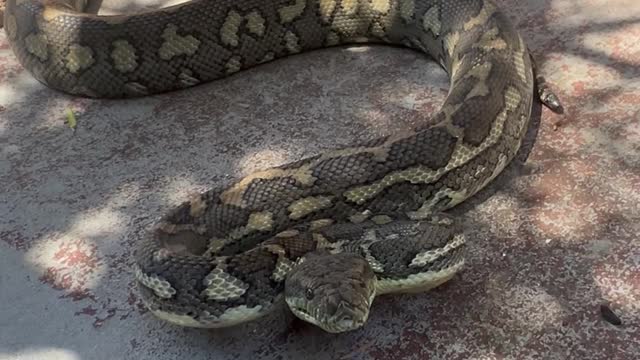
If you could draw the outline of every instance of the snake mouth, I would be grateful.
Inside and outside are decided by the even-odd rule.
[[[334,327],[335,332],[342,332],[355,330],[359,328],[364,325],[367,319],[367,313],[363,316],[358,316],[355,314],[350,315],[343,315],[341,319],[334,322],[333,329]]]
[[[320,316],[320,311],[313,312],[302,306],[291,306],[290,308],[294,315],[303,320],[317,326],[330,333],[338,333],[355,330],[364,325],[368,317],[368,311],[355,311],[357,310],[342,311],[338,314],[334,314],[333,316]]]
[[[322,324],[309,312],[308,312],[306,308],[302,306],[290,306],[291,311],[295,314],[294,315],[301,319],[305,321],[321,327],[322,327]]]

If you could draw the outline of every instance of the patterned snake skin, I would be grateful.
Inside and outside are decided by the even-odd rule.
[[[426,291],[448,280],[462,268],[465,241],[457,226],[457,220],[442,213],[478,192],[501,172],[518,151],[527,126],[536,90],[535,68],[525,44],[503,13],[489,0],[196,0],[175,6],[126,16],[103,17],[75,12],[83,6],[30,0],[8,0],[4,24],[8,38],[18,59],[44,85],[72,94],[91,97],[131,97],[176,90],[223,77],[258,64],[311,49],[358,42],[394,44],[421,51],[437,60],[450,76],[450,90],[443,105],[430,121],[410,132],[394,134],[252,174],[199,195],[167,212],[137,248],[135,274],[144,303],[156,316],[176,324],[197,327],[225,327],[257,319],[285,301],[294,314],[331,332],[352,330],[365,324],[373,298],[384,293]],[[556,97],[538,82],[537,96],[553,110],[560,108]]]

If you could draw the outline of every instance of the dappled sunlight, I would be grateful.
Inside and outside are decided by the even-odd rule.
[[[18,103],[23,103],[27,101],[33,92],[42,90],[44,86],[34,78],[31,74],[26,71],[21,71],[20,73],[14,76],[8,81],[4,81],[0,82],[0,98],[3,104]]]
[[[519,285],[508,287],[498,281],[491,279],[486,284],[486,293],[495,307],[494,311],[502,313],[505,321],[500,327],[506,331],[517,327],[519,331],[535,332],[542,331],[548,327],[552,327],[561,322],[562,318],[568,314],[568,310],[564,308],[555,296],[551,294],[543,287]],[[511,319],[517,319],[514,324]]]
[[[56,348],[43,347],[39,348],[29,348],[10,353],[0,352],[0,360],[42,360],[46,359],[65,360],[83,360],[82,356],[71,350]]]
[[[167,183],[160,192],[160,193],[164,194],[162,201],[162,203],[170,206],[179,204],[189,199],[190,195],[196,192],[196,190],[199,186],[193,178],[189,176],[177,176],[172,176],[166,179]],[[212,184],[206,184],[206,188],[201,189],[204,191],[208,189]]]
[[[273,150],[269,149],[263,149],[247,155],[237,161],[236,170],[239,174],[248,174],[282,164],[294,161],[288,153],[282,149]]]
[[[602,63],[596,59],[590,59],[579,54],[561,53],[553,53],[551,52],[547,55],[551,58],[545,64],[544,71],[554,75],[548,75],[548,81],[563,87],[567,88],[567,91],[580,91],[596,89],[601,89],[618,84],[620,80],[620,76],[607,65]],[[599,80],[598,84],[591,81],[593,77]],[[589,107],[589,104],[584,105]]]
[[[575,204],[568,203],[562,206],[556,202],[547,206],[543,206],[530,213],[534,227],[539,234],[544,238],[561,238],[563,242],[568,243],[575,241],[583,241],[583,234],[594,229],[598,224],[599,219],[596,212],[592,209],[587,207],[576,211]]]
[[[361,62],[363,66],[367,66],[368,60],[386,58],[390,62],[397,64],[397,66],[385,66],[366,70],[371,72],[371,84],[367,86],[366,103],[352,108],[357,113],[357,119],[377,135],[380,128],[394,132],[426,124],[439,109],[445,99],[449,87],[447,74],[434,60],[420,52],[404,48],[391,48],[375,45]]]
[[[469,234],[468,266],[453,281],[426,294],[393,296],[377,301],[367,329],[338,336],[286,329],[270,322],[257,324],[259,335],[236,330],[210,332],[169,326],[142,309],[131,271],[134,247],[158,217],[190,196],[256,171],[295,161],[310,155],[424,123],[440,108],[448,89],[448,76],[433,60],[411,50],[358,45],[289,57],[217,82],[182,91],[130,100],[104,101],[67,96],[47,89],[18,67],[9,50],[0,50],[8,65],[1,69],[0,104],[8,108],[0,113],[0,179],[6,190],[0,210],[4,223],[0,233],[6,264],[0,282],[7,277],[14,293],[3,295],[18,305],[8,312],[26,333],[10,337],[10,347],[0,349],[0,360],[26,359],[157,358],[202,358],[297,357],[311,354],[344,359],[365,354],[377,358],[446,356],[494,359],[556,346],[556,355],[575,354],[570,346],[593,348],[629,340],[632,327],[616,328],[602,322],[594,304],[603,300],[614,302],[626,322],[638,320],[638,270],[640,259],[634,246],[638,231],[640,114],[637,109],[638,73],[638,39],[637,0],[538,0],[508,6],[536,54],[547,81],[559,92],[573,122],[552,132],[548,120],[557,117],[544,110],[524,164],[515,165],[493,182],[485,198],[461,216]],[[105,0],[100,14],[123,13],[172,5],[187,0]],[[79,129],[73,134],[64,122],[66,109],[75,110]],[[56,326],[70,331],[51,334]],[[536,15],[518,11],[524,5]],[[47,328],[33,320],[42,317]]]
[[[606,177],[601,176],[601,165],[595,162],[586,160],[576,156],[570,156],[570,161],[565,165],[555,165],[549,162],[545,173],[533,179],[527,190],[527,197],[535,201],[536,206],[527,210],[527,215],[533,225],[533,230],[540,238],[560,238],[567,243],[584,241],[585,237],[589,237],[599,229],[609,216],[618,210],[610,204],[616,204],[620,207],[629,206],[638,196],[632,181],[623,174]],[[609,162],[616,159],[611,159],[600,160]]]
[[[612,35],[606,31],[599,31],[587,32],[581,36],[581,41],[585,48],[594,51],[601,51],[605,53],[611,63],[626,61],[640,66],[640,60],[637,55],[640,51],[637,51],[636,54],[626,52],[634,47],[640,34],[640,17],[632,23],[611,31]]]
[[[639,7],[637,0],[592,0],[588,1],[580,0],[553,0],[549,2],[549,8],[546,15],[550,17],[557,16],[562,16],[562,22],[554,22],[553,26],[556,28],[573,28],[577,26],[582,26],[588,23],[590,27],[595,26],[601,23],[610,23],[625,20],[631,18],[637,18],[637,14],[630,10]]]
[[[593,282],[606,301],[610,303],[615,303],[617,307],[616,312],[631,315],[625,320],[630,323],[640,321],[640,302],[633,301],[634,296],[640,296],[640,289],[637,284],[640,279],[638,271],[640,264],[640,253],[636,248],[635,252],[625,253],[616,250],[620,245],[620,241],[615,234],[607,234],[613,240],[599,240],[599,248],[595,248],[592,256],[594,260],[593,271]]]
[[[108,202],[105,206],[99,209],[88,210],[76,215],[70,221],[67,229],[60,229],[56,232],[36,240],[36,244],[25,253],[24,259],[36,269],[36,273],[40,274],[40,281],[60,290],[64,290],[68,295],[78,299],[86,297],[98,283],[108,269],[108,264],[104,262],[105,249],[118,244],[114,243],[121,237],[123,226],[128,221],[112,202]]]
[[[565,82],[560,80],[568,74],[568,69],[583,66],[587,63],[595,70],[607,70],[611,72],[615,72],[618,78],[634,79],[635,68],[640,65],[638,58],[639,50],[635,50],[636,40],[640,34],[640,3],[634,0],[620,0],[613,3],[606,0],[592,0],[587,2],[576,0],[556,0],[550,2],[550,9],[546,12],[547,24],[551,28],[550,33],[555,33],[556,41],[550,45],[545,55],[547,59],[541,67],[547,73],[552,74],[553,81],[559,86]],[[610,85],[605,82],[599,82],[587,77],[572,76],[580,81],[585,81],[599,88],[605,88]],[[561,65],[564,71],[556,71]]]
[[[620,139],[617,141],[612,141],[612,134],[607,129],[592,127],[588,127],[578,130],[584,142],[583,150],[598,154],[601,157],[605,157],[609,160],[622,160],[629,159],[630,165],[633,166],[640,164],[640,146],[632,139]]]

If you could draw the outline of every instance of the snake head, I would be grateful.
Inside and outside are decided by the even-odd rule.
[[[375,295],[376,277],[373,270],[367,261],[359,255],[348,253],[329,254],[328,252],[315,252],[306,255],[300,263],[290,271],[285,282],[285,299],[289,307],[295,315],[301,319],[316,325],[328,332],[337,333],[354,330],[362,326],[368,318],[371,304]]]

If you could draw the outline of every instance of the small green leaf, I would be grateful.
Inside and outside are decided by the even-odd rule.
[[[70,108],[67,108],[66,111],[67,119],[66,123],[68,124],[71,129],[75,130],[76,128],[76,124],[77,124],[75,116],[73,112]]]

